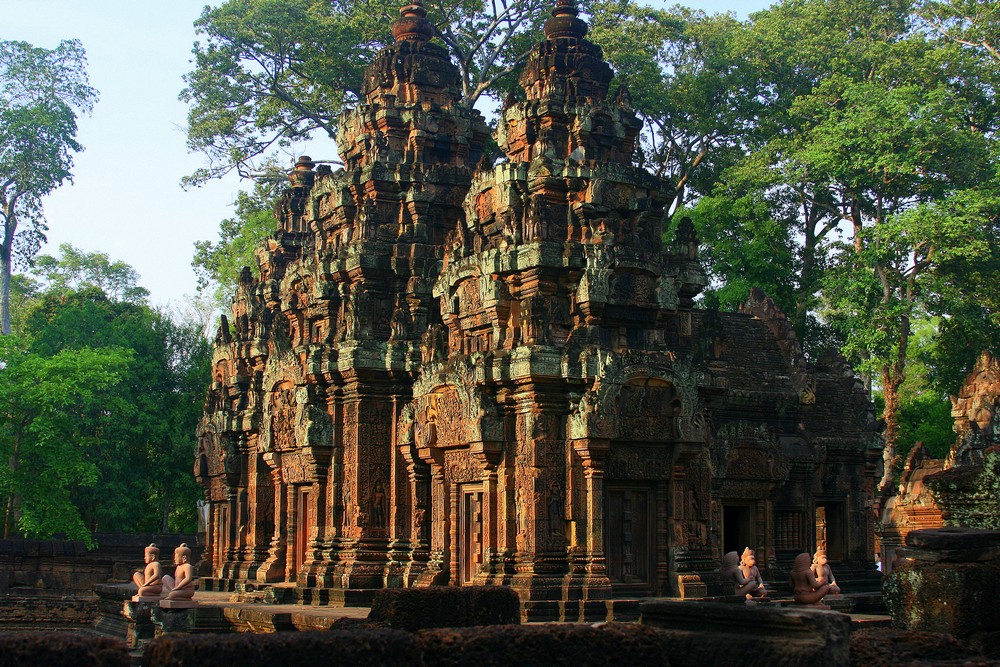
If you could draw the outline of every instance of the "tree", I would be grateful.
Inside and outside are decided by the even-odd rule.
[[[210,163],[185,180],[192,185],[233,171],[251,178],[275,150],[314,136],[335,139],[340,112],[360,99],[364,69],[391,37],[387,28],[401,6],[393,0],[228,0],[217,7],[206,7],[195,26],[205,41],[194,44],[195,69],[185,77],[186,86],[179,97],[190,105],[187,143],[192,150],[205,153]],[[550,3],[546,0],[435,0],[428,2],[429,18],[438,28],[437,38],[449,49],[462,75],[462,103],[471,106],[484,94],[496,93],[496,83],[520,65],[538,35]]]
[[[89,113],[97,99],[97,91],[88,85],[85,54],[79,40],[66,40],[51,50],[34,47],[24,42],[0,41],[0,220],[3,224],[0,240],[0,333],[9,334],[11,330],[10,297],[11,262],[28,260],[37,252],[44,237],[45,226],[42,202],[43,197],[71,178],[74,153],[83,149],[76,140],[78,111]]]
[[[77,427],[89,436],[83,447],[86,460],[94,462],[98,485],[76,488],[71,497],[88,529],[121,532],[163,529],[164,525],[191,528],[195,520],[194,503],[201,496],[190,473],[194,429],[201,412],[204,379],[209,373],[210,346],[196,325],[177,324],[144,303],[111,300],[96,286],[74,291],[52,291],[38,297],[25,322],[31,352],[45,359],[85,349],[122,349],[130,352],[130,360],[120,373],[119,381],[103,395],[102,411]]]
[[[112,262],[107,254],[99,252],[87,253],[67,243],[59,245],[60,258],[44,254],[35,258],[32,264],[32,273],[42,279],[42,290],[48,292],[61,292],[76,291],[89,287],[96,287],[111,299],[135,303],[143,302],[149,295],[149,291],[138,285],[139,276],[133,267],[120,260]]]
[[[0,496],[6,509],[13,496],[6,493],[17,470],[34,471],[19,482],[16,511],[6,513],[12,531],[16,516],[29,517],[19,523],[21,532],[42,536],[55,525],[30,518],[53,512],[47,500],[27,487],[57,473],[62,460],[49,461],[49,453],[72,465],[79,479],[58,488],[59,515],[72,524],[72,532],[103,530],[120,532],[168,530],[194,530],[196,523],[195,503],[202,493],[190,473],[194,430],[201,411],[205,377],[209,376],[210,342],[203,336],[201,321],[174,320],[145,303],[133,269],[100,253],[84,253],[65,245],[60,256],[47,258],[36,271],[50,277],[48,289],[26,294],[24,311],[12,343],[24,359],[31,359],[32,374],[9,374],[0,379],[11,407],[0,415],[0,445],[34,453],[35,467],[12,463],[10,456],[0,459]],[[41,372],[69,372],[67,359],[91,359],[114,354],[122,355],[112,383],[90,385],[71,379],[64,386],[46,379]],[[19,427],[18,414],[28,414],[39,390],[52,402],[61,401],[62,412],[35,423],[34,430]],[[112,287],[116,296],[105,294],[100,285]],[[34,378],[37,386],[22,390]],[[71,530],[67,523],[57,530]]]
[[[966,47],[979,51],[985,56],[993,59],[995,63],[1000,63],[1000,9],[995,2],[980,0],[951,0],[945,1],[927,0],[919,7],[921,17],[944,38]]]
[[[199,241],[195,243],[195,254],[192,262],[198,281],[198,291],[210,294],[216,308],[225,309],[231,296],[235,291],[237,277],[244,267],[257,268],[254,252],[259,243],[274,234],[276,227],[273,211],[273,202],[284,183],[275,179],[256,180],[252,192],[242,191],[237,195],[234,217],[224,219],[220,224],[220,238],[217,242]]]
[[[761,99],[756,93],[759,75],[736,54],[747,27],[728,14],[711,15],[677,6],[665,11],[642,6],[630,0],[605,0],[593,3],[590,38],[602,46],[605,56],[616,70],[618,82],[627,87],[639,116],[644,122],[641,162],[668,182],[674,197],[667,210],[673,212],[711,191],[721,172],[741,156],[747,133],[754,129],[754,120],[762,113]]]
[[[683,212],[692,219],[702,244],[701,259],[710,278],[710,284],[705,293],[707,301],[724,311],[736,311],[746,300],[751,288],[760,287],[787,313],[795,304],[794,276],[795,270],[795,242],[791,234],[794,227],[788,220],[773,219],[771,205],[756,193],[750,193],[744,197],[707,196],[700,198],[692,208]]]
[[[820,310],[845,344],[842,349],[861,371],[879,380],[885,400],[887,462],[891,463],[899,432],[900,388],[906,376],[912,320],[919,312],[930,311],[931,283],[940,284],[946,262],[980,255],[988,239],[983,218],[941,219],[948,202],[992,178],[991,137],[982,129],[996,97],[974,63],[953,48],[946,49],[918,28],[914,6],[907,0],[791,0],[754,15],[736,51],[762,74],[757,95],[766,102],[766,112],[756,119],[754,132],[746,134],[748,156],[725,171],[714,195],[738,200],[752,194],[769,205],[771,219],[793,223],[792,234],[802,240],[797,256],[795,326],[808,339],[810,313]],[[970,282],[954,272],[957,292],[967,292]],[[952,298],[938,313],[955,304]]]
[[[49,356],[31,352],[20,337],[11,335],[0,337],[0,454],[6,466],[0,468],[0,494],[4,499],[4,538],[10,537],[16,526],[25,536],[46,538],[57,532],[65,532],[70,539],[82,539],[90,544],[90,537],[78,508],[71,500],[72,492],[83,487],[93,487],[98,481],[97,464],[85,453],[96,437],[80,426],[98,417],[106,398],[106,393],[120,378],[129,358],[127,352],[117,348],[68,350]]]

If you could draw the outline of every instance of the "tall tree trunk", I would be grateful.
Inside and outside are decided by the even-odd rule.
[[[11,272],[11,244],[8,242],[0,246],[0,334],[6,335],[11,333],[10,294]]]
[[[11,331],[10,296],[10,283],[11,279],[13,239],[18,225],[18,220],[14,210],[14,201],[7,198],[6,193],[3,193],[1,215],[3,222],[3,236],[0,245],[0,335],[9,335]]]
[[[892,373],[890,366],[884,366],[882,372],[883,395],[885,404],[883,415],[885,426],[883,434],[884,446],[883,455],[884,469],[882,478],[878,488],[883,489],[891,483],[893,475],[893,469],[897,460],[896,445],[899,435],[899,423],[898,419],[899,405],[899,388],[902,383],[902,378]]]
[[[901,318],[895,361],[882,367],[883,396],[885,404],[883,415],[886,425],[883,435],[884,445],[884,472],[879,487],[883,491],[893,479],[893,469],[898,459],[897,446],[899,435],[899,415],[900,403],[899,390],[905,379],[905,367],[910,329],[910,318],[908,313],[904,313]]]
[[[802,261],[799,276],[799,288],[796,297],[796,310],[793,325],[800,341],[805,341],[807,316],[812,297],[815,280],[815,257],[817,241],[815,237],[814,230],[811,223],[807,221],[804,233],[805,237],[802,250]]]
[[[21,505],[21,499],[16,489],[12,486],[6,502],[3,530],[3,538],[8,539],[12,536],[13,530],[17,520],[17,515]],[[12,451],[8,460],[8,464],[12,480],[15,478],[19,465],[19,455],[21,436],[20,431],[15,431]]]

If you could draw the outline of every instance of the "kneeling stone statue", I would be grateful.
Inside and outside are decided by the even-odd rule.
[[[163,575],[162,579],[164,596],[160,603],[160,607],[171,608],[194,607],[197,603],[193,599],[195,591],[195,584],[194,569],[191,563],[191,550],[186,544],[182,544],[174,550],[174,563],[176,567],[173,576]]]
[[[133,581],[138,588],[137,594],[132,598],[134,602],[152,601],[159,600],[162,594],[163,584],[162,568],[159,562],[159,549],[154,542],[144,549],[144,561],[146,565],[142,571],[134,572]]]

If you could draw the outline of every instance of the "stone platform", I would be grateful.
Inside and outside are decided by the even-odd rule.
[[[694,603],[676,600],[658,600],[642,603],[640,623],[659,629],[668,635],[671,648],[669,663],[675,667],[698,667],[717,664],[739,664],[745,667],[776,665],[787,667],[841,667],[849,664],[851,617],[838,612],[777,603],[752,605],[737,603],[709,602]]]
[[[363,607],[319,607],[294,604],[267,604],[233,601],[233,593],[199,591],[195,597],[197,608],[165,608],[157,602],[133,602],[130,597],[134,587],[123,584],[97,586],[96,591],[100,601],[98,618],[95,627],[101,633],[125,638],[131,648],[137,648],[143,639],[149,639],[164,631],[155,627],[166,622],[172,626],[166,631],[182,631],[191,633],[268,632],[281,631],[324,630],[340,618],[365,619],[370,609]],[[182,628],[177,628],[171,616],[188,615],[193,620]]]

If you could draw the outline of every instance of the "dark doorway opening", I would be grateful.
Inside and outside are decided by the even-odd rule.
[[[305,563],[311,532],[314,525],[314,517],[311,511],[309,490],[303,489],[298,491],[297,506],[297,521],[294,548],[294,572],[296,576]]]
[[[748,505],[723,505],[723,552],[736,551],[740,554],[747,547],[753,548],[752,507]]]

